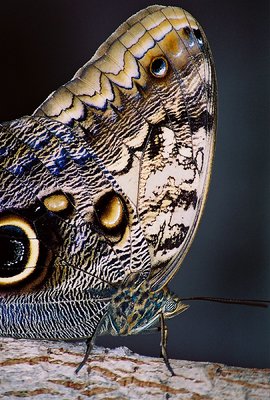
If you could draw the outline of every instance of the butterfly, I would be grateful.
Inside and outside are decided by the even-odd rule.
[[[215,141],[216,121],[216,78],[211,52],[205,34],[198,23],[188,12],[176,7],[150,6],[131,17],[117,29],[70,81],[51,94],[32,114],[0,125],[0,336],[31,339],[88,340],[86,359],[98,334],[129,335],[151,330],[160,322],[162,334],[162,353],[167,366],[171,371],[166,352],[167,333],[164,320],[183,312],[188,307],[166,287],[181,265],[196,232],[203,210],[209,185]]]

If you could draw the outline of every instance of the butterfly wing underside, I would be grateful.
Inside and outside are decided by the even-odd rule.
[[[200,219],[208,189],[215,140],[216,118],[216,85],[214,68],[210,49],[202,29],[193,17],[185,11],[176,7],[151,6],[135,15],[122,25],[117,30],[99,49],[91,60],[77,72],[73,79],[51,95],[36,111],[36,115],[45,115],[62,122],[67,123],[82,129],[92,147],[115,177],[126,194],[136,207],[150,249],[152,270],[155,287],[162,287],[172,276],[178,268],[191,243]],[[149,70],[152,60],[157,57],[164,57],[169,62],[169,74],[163,78],[152,76]],[[106,150],[109,142],[111,151]]]
[[[98,50],[92,59],[76,73],[73,79],[59,88],[30,116],[2,125],[0,131],[1,198],[0,203],[0,235],[5,238],[7,226],[12,225],[19,237],[11,246],[21,247],[26,234],[32,235],[28,249],[30,256],[31,271],[24,284],[23,270],[17,283],[11,275],[0,279],[1,303],[0,334],[8,336],[43,338],[80,338],[94,336],[107,311],[113,291],[133,273],[139,274],[139,281],[150,279],[153,290],[161,289],[177,271],[192,241],[200,219],[208,189],[213,154],[216,123],[216,86],[214,69],[210,49],[202,29],[191,15],[177,7],[151,6],[128,19]],[[35,285],[30,283],[34,275]]]

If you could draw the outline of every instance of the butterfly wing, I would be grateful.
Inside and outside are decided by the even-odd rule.
[[[215,79],[210,51],[202,30],[191,16],[179,8],[152,6],[138,13],[121,26],[99,49],[92,59],[78,71],[72,80],[58,89],[31,116],[1,125],[0,136],[0,208],[0,231],[3,254],[0,271],[0,333],[7,336],[60,339],[91,337],[96,333],[106,313],[114,290],[133,273],[138,274],[138,282],[150,278],[154,289],[159,289],[170,279],[178,268],[193,237],[199,221],[207,192],[212,159],[215,127]]]
[[[51,95],[36,111],[36,115],[45,115],[82,130],[87,140],[112,174],[135,207],[150,250],[152,283],[154,289],[159,289],[170,280],[179,267],[191,243],[199,223],[208,190],[214,147],[216,124],[216,78],[210,49],[203,30],[192,16],[182,9],[174,7],[151,6],[130,18],[102,45],[91,60],[79,70],[72,80]],[[164,59],[168,64],[168,70],[164,76],[155,75],[151,70],[153,62]]]
[[[89,337],[93,335],[107,309],[113,288],[132,272],[139,272],[143,278],[149,274],[150,263],[147,246],[134,210],[125,200],[124,215],[120,216],[121,222],[111,230],[106,229],[106,205],[104,201],[124,201],[125,197],[117,183],[101,162],[70,128],[46,118],[25,117],[2,126],[0,131],[1,145],[1,205],[0,220],[1,254],[0,282],[1,300],[0,331],[1,335],[30,338],[71,339]],[[103,294],[105,290],[108,294],[106,299]]]

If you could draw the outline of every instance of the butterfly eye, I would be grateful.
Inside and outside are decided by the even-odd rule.
[[[117,193],[113,192],[108,192],[101,197],[97,203],[95,207],[97,217],[99,226],[103,231],[106,236],[113,237],[113,241],[117,241],[121,239],[127,224],[126,212],[123,200]]]
[[[168,62],[164,57],[160,56],[161,57],[155,57],[152,61],[150,65],[150,71],[152,75],[158,78],[162,78],[167,75],[168,69]]]
[[[21,217],[16,215],[9,215],[0,217],[0,252],[1,256],[0,261],[0,286],[4,286],[8,287],[20,283],[30,276],[35,270],[39,257],[40,250],[39,242],[36,233],[28,221]]]

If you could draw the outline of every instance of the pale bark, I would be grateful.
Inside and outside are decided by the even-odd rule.
[[[204,362],[193,362],[177,360],[170,360],[176,376],[172,377],[161,359],[140,356],[131,352],[126,348],[119,348],[112,350],[101,348],[94,348],[91,358],[77,376],[74,371],[82,359],[86,347],[82,344],[77,344],[61,342],[33,341],[6,339],[0,339],[0,399],[4,399],[67,400],[82,400],[86,399],[101,400],[116,399],[120,400],[135,399],[145,400],[186,399],[198,400],[213,399],[243,400],[270,399],[270,369],[247,369]]]

